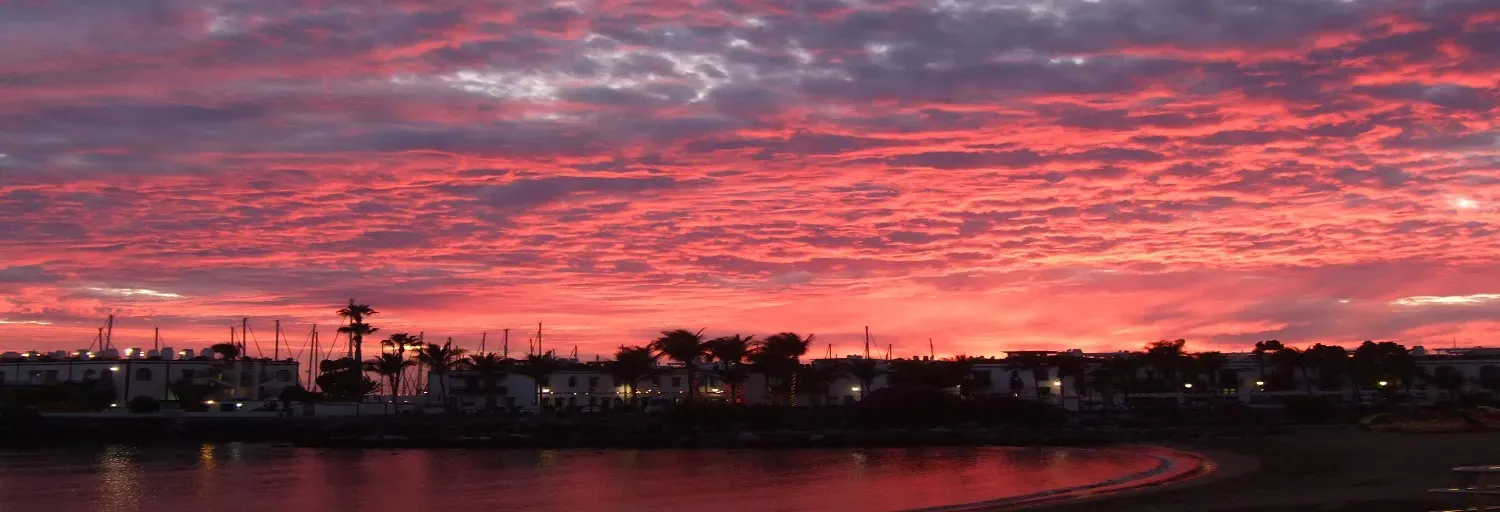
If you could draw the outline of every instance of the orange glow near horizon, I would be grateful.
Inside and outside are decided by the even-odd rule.
[[[1152,340],[1186,338],[1191,350],[1243,350],[1266,338],[1297,345],[1391,340],[1410,345],[1486,345],[1500,328],[1500,87],[1500,2],[1205,1],[1190,13],[1178,2],[1013,1],[1030,9],[989,9],[988,2],[908,0],[792,10],[777,2],[735,2],[734,13],[687,0],[636,3],[605,0],[554,6],[412,2],[376,8],[344,1],[164,5],[138,12],[63,2],[0,3],[0,46],[30,50],[0,55],[0,343],[0,350],[82,349],[110,313],[116,314],[115,345],[148,348],[155,326],[174,349],[227,341],[229,327],[249,316],[262,353],[270,354],[274,319],[299,348],[314,323],[332,341],[338,306],[352,297],[375,306],[380,337],[404,331],[494,349],[508,327],[512,353],[521,353],[541,321],[547,348],[591,358],[679,326],[722,334],[816,333],[812,355],[861,353],[867,325],[879,353],[952,355],[1040,349],[1135,350]]]

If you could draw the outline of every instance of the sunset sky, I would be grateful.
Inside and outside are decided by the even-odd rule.
[[[1258,340],[1279,339],[1297,346],[1378,339],[1433,346],[1492,344],[1500,323],[1500,2],[1490,0],[582,0],[567,2],[284,0],[7,0],[0,13],[0,350],[85,348],[108,313],[117,313],[116,345],[149,347],[152,326],[174,347],[206,347],[246,315],[267,353],[275,318],[299,346],[314,322],[331,333],[337,307],[352,296],[375,306],[382,335],[406,330],[476,348],[480,333],[512,328],[513,354],[541,321],[549,347],[593,357],[672,327],[707,328],[706,334],[817,333],[816,352],[855,353],[866,325],[899,356],[926,353],[929,336],[940,355],[1026,349],[1134,349],[1159,338],[1187,338],[1190,350],[1243,350]]]

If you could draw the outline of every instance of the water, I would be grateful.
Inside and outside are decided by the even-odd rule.
[[[210,512],[279,512],[357,510],[364,512],[487,512],[497,510],[539,512],[648,511],[770,511],[874,512],[977,502],[1085,485],[1159,468],[1161,461],[1142,452],[1059,449],[949,448],[767,451],[737,450],[660,451],[586,450],[503,451],[333,450],[233,443],[182,447],[109,447],[63,451],[0,452],[0,512],[36,510],[134,512],[179,511]]]

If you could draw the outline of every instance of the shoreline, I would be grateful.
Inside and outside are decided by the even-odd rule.
[[[1159,461],[1159,465],[1151,470],[1095,483],[985,501],[919,509],[911,512],[980,512],[1022,510],[1031,510],[1057,503],[1075,504],[1118,496],[1125,493],[1140,492],[1186,482],[1212,475],[1216,467],[1213,461],[1202,454],[1155,445],[1118,445],[1094,450],[1142,453]]]
[[[1450,509],[1461,504],[1452,498],[1426,492],[1428,488],[1448,486],[1456,482],[1452,467],[1500,463],[1500,433],[1403,434],[1370,432],[1351,428],[1316,428],[1259,438],[1196,440],[1172,445],[1211,458],[1216,470],[1200,477],[1158,486],[1145,486],[1089,498],[1017,507],[996,507],[986,512],[1023,510],[1029,512],[1088,512],[1107,509],[1113,512],[1278,512],[1308,510],[1323,512],[1403,512]]]

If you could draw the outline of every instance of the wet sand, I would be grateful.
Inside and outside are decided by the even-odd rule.
[[[1305,429],[1298,432],[1259,438],[1198,440],[1171,445],[1175,448],[1197,452],[1213,460],[1214,471],[1204,476],[1173,484],[1062,504],[1025,508],[1029,511],[1054,512],[1277,512],[1300,511],[1335,512],[1413,512],[1461,508],[1461,500],[1427,493],[1427,488],[1453,486],[1458,480],[1451,470],[1455,466],[1500,464],[1500,433],[1428,434],[1393,434],[1373,433],[1350,427]]]

